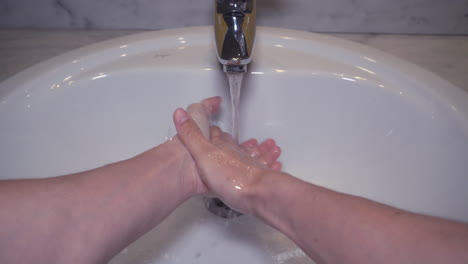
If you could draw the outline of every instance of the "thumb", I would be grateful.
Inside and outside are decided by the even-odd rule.
[[[188,150],[194,157],[199,155],[203,153],[208,143],[203,134],[201,130],[195,122],[185,110],[179,108],[174,112],[173,117],[174,124],[176,128],[178,135],[180,139]]]

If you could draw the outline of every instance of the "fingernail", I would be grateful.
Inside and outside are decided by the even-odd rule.
[[[183,123],[189,119],[189,116],[187,112],[181,108],[178,108],[175,112],[175,122],[179,125],[183,124]]]

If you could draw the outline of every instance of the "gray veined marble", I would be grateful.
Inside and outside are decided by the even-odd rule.
[[[381,0],[329,0],[323,1],[301,0],[258,0],[258,15],[259,25],[290,28],[309,31],[330,32],[388,33],[419,34],[468,34],[468,0],[399,0],[395,1]],[[174,1],[158,0],[8,0],[0,0],[0,28],[62,28],[113,29],[160,29],[212,24],[213,8],[212,0],[180,0]]]

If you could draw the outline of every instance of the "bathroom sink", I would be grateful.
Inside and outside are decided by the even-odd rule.
[[[412,211],[468,222],[468,94],[433,74],[414,65],[365,46],[338,39],[310,33],[281,29],[259,27],[254,58],[244,79],[241,101],[241,139],[273,137],[283,149],[284,170],[307,181],[340,191],[365,197]],[[210,96],[221,95],[225,102],[215,122],[229,131],[228,84],[215,55],[212,27],[196,27],[144,33],[103,42],[73,51],[32,67],[0,84],[0,179],[38,178],[60,175],[86,170],[131,157],[163,142],[175,133],[172,123],[172,110]],[[251,217],[245,216],[228,220],[217,217],[206,210],[202,198],[193,198],[180,207],[160,225],[115,257],[111,263],[313,263],[290,240],[270,227]]]

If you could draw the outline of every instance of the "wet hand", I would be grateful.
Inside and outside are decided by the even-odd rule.
[[[174,114],[174,123],[178,133],[178,137],[192,155],[196,163],[201,179],[211,193],[220,198],[229,206],[244,213],[250,214],[252,211],[249,200],[249,194],[255,193],[255,186],[262,178],[267,170],[279,170],[282,164],[276,161],[282,151],[271,138],[260,144],[255,140],[249,140],[240,145],[234,142],[229,134],[222,132],[218,127],[210,127],[210,139],[208,140],[202,131],[191,116],[187,112],[182,109],[177,109]]]

